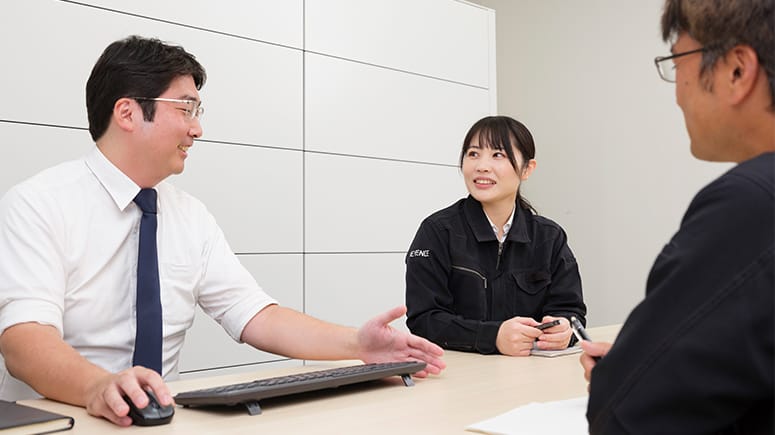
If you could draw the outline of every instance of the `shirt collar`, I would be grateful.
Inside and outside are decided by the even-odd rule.
[[[510,229],[511,229],[516,209],[516,205],[513,209],[511,214],[503,228],[503,237],[498,241],[503,242],[508,235]],[[497,237],[498,233],[498,229],[496,224],[494,224],[485,211],[485,215],[488,221],[493,232]]]
[[[139,192],[140,188],[127,176],[111,162],[108,159],[96,145],[93,150],[85,156],[85,163],[90,170],[106,190],[111,197],[118,208],[123,212]]]
[[[498,241],[492,228],[492,224],[484,212],[480,202],[469,195],[464,202],[463,210],[467,220],[478,242],[491,241]],[[516,204],[510,220],[511,224],[506,235],[506,239],[511,241],[525,243],[530,242],[531,239],[528,233],[526,212]]]

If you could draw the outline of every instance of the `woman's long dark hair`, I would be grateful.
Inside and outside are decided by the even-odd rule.
[[[488,116],[477,121],[470,129],[464,139],[459,164],[461,168],[466,154],[471,145],[472,140],[477,137],[479,147],[504,151],[517,174],[521,174],[524,168],[518,167],[516,157],[514,153],[514,147],[518,150],[522,157],[523,162],[526,163],[535,157],[535,144],[531,133],[522,123],[508,116]],[[518,188],[517,193],[517,201],[522,209],[523,208],[537,215],[535,208],[523,197]]]

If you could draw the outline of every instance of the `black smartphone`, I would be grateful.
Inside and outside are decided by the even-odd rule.
[[[544,330],[546,329],[560,324],[560,320],[555,320],[548,322],[547,322],[536,326],[534,327],[540,330]]]

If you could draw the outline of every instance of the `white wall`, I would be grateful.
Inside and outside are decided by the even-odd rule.
[[[653,63],[654,56],[669,54],[669,47],[661,41],[659,25],[663,0],[587,0],[580,2],[564,0],[474,0],[496,10],[498,73],[498,113],[514,116],[526,124],[536,139],[538,168],[525,188],[526,197],[545,215],[563,224],[580,265],[591,326],[621,322],[644,294],[647,274],[659,251],[676,230],[693,193],[730,166],[696,161],[691,155],[682,115],[674,100],[674,86],[660,79]]]
[[[88,0],[77,3],[53,0],[11,0],[0,5],[0,36],[4,68],[0,91],[0,192],[38,171],[63,160],[76,158],[93,146],[87,131],[83,88],[94,61],[108,43],[134,33],[177,43],[196,55],[208,71],[208,81],[201,93],[206,111],[203,121],[204,135],[191,149],[185,173],[170,180],[204,201],[222,226],[231,246],[261,285],[283,304],[338,323],[358,325],[375,314],[404,302],[403,256],[422,218],[465,194],[455,161],[464,133],[474,121],[495,111],[494,54],[494,15],[491,10],[456,0],[233,0],[226,3],[213,0],[132,1]],[[191,373],[283,360],[233,342],[200,312],[182,354],[181,371]]]

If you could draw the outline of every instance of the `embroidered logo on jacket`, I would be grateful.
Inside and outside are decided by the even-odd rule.
[[[430,249],[422,250],[417,249],[419,250],[414,250],[409,252],[409,256],[410,258],[415,257],[426,257],[426,258],[430,256]]]

